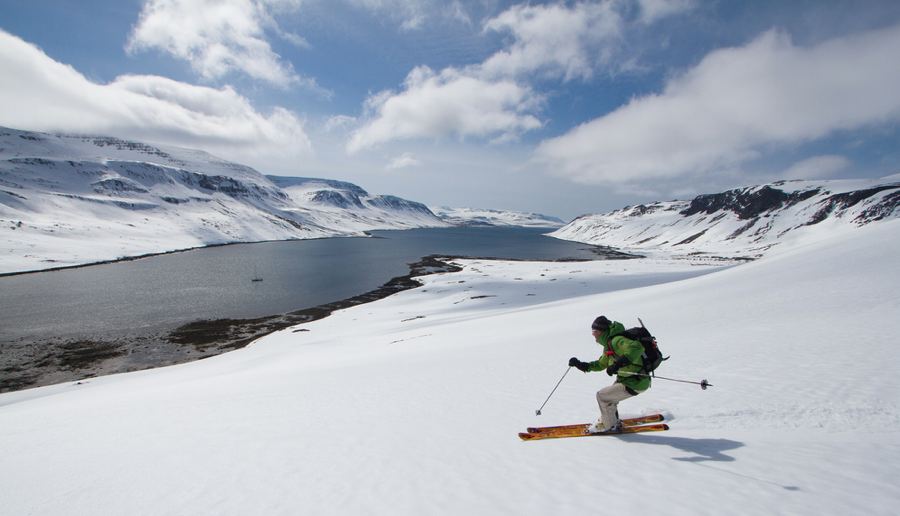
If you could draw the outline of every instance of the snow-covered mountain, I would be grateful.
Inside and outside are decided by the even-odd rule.
[[[534,227],[560,227],[566,223],[562,220],[555,217],[536,213],[507,211],[487,209],[437,207],[431,206],[430,210],[449,223],[459,226],[511,226]]]
[[[582,216],[551,234],[557,238],[614,247],[641,253],[661,251],[678,255],[703,255],[756,258],[783,242],[823,238],[836,228],[843,226],[863,226],[873,222],[900,216],[900,174],[875,180],[780,181],[764,185],[737,189],[715,194],[701,195],[690,201],[669,201],[628,207],[608,213]]]
[[[349,235],[372,229],[399,229],[448,225],[420,204],[389,196],[370,196],[356,185],[320,180],[266,177],[250,167],[222,160],[202,151],[153,145],[107,137],[47,134],[0,128],[0,238],[5,243],[0,253],[0,273],[52,268],[231,242],[295,239]]]
[[[339,227],[347,231],[360,231],[376,229],[405,229],[419,227],[437,227],[450,225],[431,212],[424,204],[388,195],[371,195],[359,186],[351,183],[326,179],[267,176],[272,182],[286,193],[297,207],[296,212],[320,225],[327,227]]]

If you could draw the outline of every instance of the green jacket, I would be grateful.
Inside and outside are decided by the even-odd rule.
[[[645,391],[650,387],[651,381],[650,376],[631,376],[626,373],[643,373],[643,346],[638,342],[627,338],[621,335],[625,329],[621,323],[613,321],[609,329],[601,334],[597,339],[597,343],[603,348],[603,354],[599,360],[588,363],[588,370],[593,371],[604,371],[618,359],[623,356],[628,358],[629,364],[619,369],[616,382],[621,383],[638,393]]]

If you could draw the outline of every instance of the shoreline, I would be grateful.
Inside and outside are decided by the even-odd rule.
[[[244,347],[255,340],[285,328],[324,318],[337,310],[385,298],[395,293],[421,286],[415,277],[462,270],[450,262],[455,259],[569,262],[630,259],[643,257],[602,246],[584,244],[597,258],[560,258],[548,260],[520,259],[485,256],[429,255],[408,263],[408,274],[389,279],[378,288],[344,299],[288,312],[251,318],[198,319],[175,327],[162,327],[112,335],[107,334],[58,336],[34,339],[23,338],[12,341],[0,356],[0,394],[105,375],[143,370],[195,361]],[[105,263],[127,262],[149,257],[169,255],[200,249],[245,244],[284,241],[274,240],[258,242],[235,242],[162,252],[107,261],[41,270],[0,274],[1,277],[88,267]],[[360,235],[348,235],[343,238],[381,238],[366,231]],[[291,239],[297,241],[314,239]]]
[[[410,270],[406,275],[394,277],[376,289],[345,299],[285,313],[249,319],[222,319],[198,320],[177,327],[165,333],[107,340],[75,339],[44,342],[40,346],[49,348],[36,353],[33,344],[28,345],[30,353],[17,363],[3,364],[0,393],[11,392],[61,383],[80,381],[99,376],[144,370],[190,362],[242,348],[261,337],[289,327],[325,318],[335,311],[385,298],[395,293],[422,286],[416,277],[463,270],[451,261],[463,257],[430,255],[408,264]],[[134,355],[147,354],[148,358],[129,360]]]
[[[206,249],[236,245],[319,240],[338,238],[384,238],[370,233],[374,231],[404,231],[410,229],[438,229],[440,226],[429,227],[397,229],[393,228],[364,230],[356,234],[351,233],[328,236],[321,236],[309,238],[296,238],[261,240],[228,242],[202,245],[192,247],[175,249],[167,251],[154,252],[105,260],[94,261],[77,264],[56,266],[42,269],[32,269],[20,271],[0,272],[0,278],[34,274],[46,272],[53,272],[126,262],[134,261],[142,259],[176,254]],[[619,253],[610,247],[584,243],[584,245],[608,250],[612,253]],[[633,257],[642,257],[638,255],[630,255],[626,253],[621,253]],[[484,226],[488,228],[497,226]]]
[[[206,249],[246,244],[254,244],[278,242],[307,241],[335,238],[369,238],[373,236],[367,232],[358,235],[352,234],[310,238],[306,239],[300,238],[295,238],[271,240],[247,241],[218,243],[151,253],[122,257],[114,259],[95,261],[78,264],[58,266],[44,269],[33,269],[24,271],[0,272],[0,278],[34,274],[84,268],[95,266],[134,261],[142,259],[176,254]]]

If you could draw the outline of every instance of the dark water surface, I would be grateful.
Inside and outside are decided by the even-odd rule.
[[[282,313],[341,300],[377,288],[391,278],[408,273],[407,264],[431,254],[542,260],[573,259],[602,259],[599,248],[543,236],[548,230],[529,228],[444,228],[401,231],[376,231],[373,238],[338,238],[229,245],[86,267],[0,278],[0,346],[23,340],[38,341],[50,338],[80,338],[105,339],[115,335],[159,331],[199,319],[250,318]],[[251,281],[256,275],[264,281]]]

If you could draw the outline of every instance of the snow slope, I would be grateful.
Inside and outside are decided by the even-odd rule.
[[[705,255],[756,258],[776,246],[820,238],[829,238],[833,230],[847,226],[860,226],[886,219],[900,217],[900,174],[874,180],[784,181],[699,196],[690,201],[669,201],[628,207],[605,214],[581,216],[552,234],[558,238],[619,248],[630,252],[690,256]]]
[[[476,226],[509,226],[532,227],[545,227],[549,228],[562,226],[566,223],[558,218],[542,214],[527,212],[520,212],[486,209],[442,207],[431,207],[430,210],[443,219],[455,225]]]
[[[681,278],[690,267],[686,262],[646,260],[570,263],[464,261],[463,272],[424,277],[424,286],[271,335],[242,350],[188,364],[0,395],[0,497],[3,514],[472,514],[563,515],[647,513],[673,515],[894,515],[900,500],[900,376],[894,337],[900,333],[900,270],[897,266],[900,222],[891,220],[858,228],[836,227],[829,238],[775,249],[758,261],[679,281],[621,291],[658,273]],[[672,356],[658,374],[692,380],[707,378],[715,386],[705,391],[691,385],[656,380],[652,390],[619,406],[623,416],[661,410],[671,417],[669,433],[521,443],[515,434],[529,425],[588,421],[597,415],[593,392],[611,381],[604,373],[570,373],[538,418],[533,414],[565,370],[570,355],[590,359],[599,353],[588,332],[591,319],[602,313],[630,324],[640,315]]]
[[[249,167],[219,159],[204,152],[97,136],[54,135],[0,128],[0,263],[0,273],[48,269],[223,243],[357,235],[368,229],[399,229],[448,225],[422,205],[391,196],[365,196],[359,207],[340,208],[319,200],[335,192],[335,187],[320,179],[317,192],[307,188],[312,198],[300,198],[272,182],[313,185],[312,181],[292,178],[268,178]],[[362,189],[345,183],[349,189]]]

